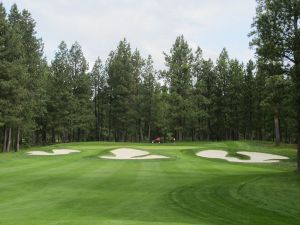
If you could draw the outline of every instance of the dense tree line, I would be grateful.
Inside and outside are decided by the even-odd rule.
[[[257,8],[252,31],[250,34],[253,37],[251,45],[255,47],[257,56],[260,63],[260,67],[261,73],[264,73],[267,78],[271,93],[267,92],[267,102],[273,109],[277,142],[280,140],[280,120],[283,116],[285,119],[284,124],[296,124],[296,133],[298,141],[298,155],[297,159],[298,165],[298,170],[300,170],[300,0],[257,0]],[[295,121],[291,121],[289,115],[294,114]],[[287,80],[289,84],[289,90],[285,84]],[[282,107],[286,112],[282,115],[281,111]]]
[[[265,35],[271,32],[260,28],[267,20],[263,13],[266,7],[263,3],[280,2],[275,1],[259,1],[257,18],[254,23],[253,46],[257,45],[258,57],[256,62],[250,60],[247,64],[231,58],[224,47],[217,60],[204,59],[201,48],[192,49],[182,35],[177,37],[169,52],[165,53],[165,70],[155,71],[151,56],[143,57],[137,49],[133,50],[126,39],[120,41],[116,49],[110,53],[104,63],[98,58],[90,70],[80,45],[76,42],[69,48],[63,40],[59,45],[54,58],[49,66],[44,56],[42,40],[36,37],[35,23],[28,11],[20,11],[14,4],[8,14],[0,4],[0,138],[3,151],[18,150],[21,144],[41,144],[61,142],[97,140],[116,141],[150,141],[159,135],[166,142],[173,136],[178,140],[237,140],[241,139],[272,140],[279,142],[295,143],[299,132],[299,97],[295,98],[299,86],[299,71],[295,65],[299,63],[299,28],[296,33],[298,48],[292,64],[282,58],[282,51],[287,50],[286,59],[291,59],[292,50],[278,49],[265,40]],[[298,1],[288,0],[293,3],[299,8]],[[274,33],[274,38],[281,34]],[[300,11],[295,11],[298,17]]]
[[[1,3],[0,6],[0,96],[0,118],[2,147],[3,151],[9,151],[12,147],[18,150],[21,141],[21,137],[30,137],[32,133],[36,131],[37,126],[37,122],[44,114],[44,102],[47,72],[48,67],[43,55],[43,47],[40,39],[36,38],[35,23],[28,11],[24,10],[20,12],[15,4],[12,6],[9,14],[6,14],[5,9]]]

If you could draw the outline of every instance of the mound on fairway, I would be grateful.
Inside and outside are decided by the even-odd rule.
[[[110,159],[125,160],[123,159],[132,160],[151,159],[161,159],[170,158],[162,155],[152,155],[148,153],[150,152],[135,149],[125,148],[121,148],[110,151],[115,155],[113,156],[102,156],[100,157],[106,159]]]
[[[278,162],[283,159],[288,159],[288,157],[286,157],[278,155],[264,153],[254,152],[239,151],[236,153],[250,157],[250,159],[246,159],[244,160],[233,157],[226,156],[228,155],[227,151],[219,150],[204,150],[206,151],[201,151],[196,154],[198,156],[208,158],[224,159],[230,162],[249,163],[271,163]]]
[[[76,153],[80,152],[79,150],[63,149],[53,149],[51,154],[51,152],[39,151],[31,151],[26,153],[30,155],[43,156],[48,156],[63,155],[67,155],[72,153]]]

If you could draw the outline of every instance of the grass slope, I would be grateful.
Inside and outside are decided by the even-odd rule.
[[[35,148],[29,150],[50,150],[54,148],[68,148],[81,150],[81,153],[63,156],[29,156],[23,151],[16,153],[0,154],[0,224],[11,225],[185,225],[191,224],[210,225],[300,225],[300,173],[294,173],[296,152],[292,146],[274,147],[271,143],[259,142],[210,142],[166,144],[101,143],[91,142],[89,143],[74,143]],[[265,152],[289,156],[291,160],[272,165],[231,163],[221,160],[198,158],[193,154],[202,149],[220,149],[229,150],[231,155],[240,150]],[[154,154],[169,155],[172,159],[125,161],[99,159],[99,155],[107,154],[111,150],[120,147],[130,147],[147,150]]]

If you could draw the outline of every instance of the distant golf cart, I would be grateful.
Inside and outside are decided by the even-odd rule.
[[[152,143],[161,143],[161,138],[159,137],[155,138],[157,139],[152,140]]]

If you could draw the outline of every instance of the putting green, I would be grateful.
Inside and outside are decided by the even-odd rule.
[[[78,149],[81,153],[58,156],[29,156],[25,152],[0,154],[0,224],[7,225],[186,225],[190,224],[211,225],[296,225],[300,224],[300,173],[295,173],[295,146],[288,146],[274,147],[271,143],[261,142],[242,142],[208,142],[165,144],[104,143],[91,142],[87,143],[73,143],[31,148],[26,151],[48,151],[54,149]],[[196,156],[197,151],[207,149],[227,150],[235,158],[238,151],[254,151],[281,155],[291,158],[282,162],[271,164],[257,164],[231,163],[223,160],[202,158]],[[151,154],[169,156],[169,159],[135,160],[105,160],[98,156],[109,155],[111,150],[125,147],[146,150]]]

